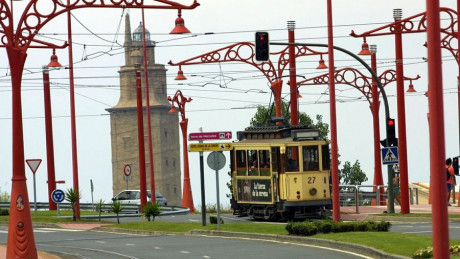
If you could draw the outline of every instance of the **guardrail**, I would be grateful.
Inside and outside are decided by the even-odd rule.
[[[188,213],[190,209],[174,206],[164,206],[161,211],[161,215],[181,214]],[[139,215],[140,205],[134,204],[123,204],[122,207],[123,208],[122,213],[125,214],[132,214]],[[88,211],[96,211],[96,204],[86,203],[80,203],[80,209]],[[45,211],[49,210],[49,204],[46,202],[36,202],[37,210]],[[71,208],[70,203],[59,203],[59,210],[70,210]],[[102,212],[111,212],[111,203],[107,203],[102,206]],[[0,202],[0,209],[10,209],[10,202]],[[33,210],[35,205],[32,201],[30,204],[30,209]]]
[[[347,189],[347,191],[341,191],[339,197],[340,195],[340,202],[341,206],[356,206],[356,213],[359,213],[359,206],[367,205],[371,205],[372,200],[375,199],[377,205],[382,204],[382,198],[386,199],[388,195],[384,190],[388,187],[384,185],[339,185],[339,189]],[[418,187],[410,187],[409,190],[410,200],[410,204],[418,204]],[[371,191],[362,191],[363,188],[372,188]]]

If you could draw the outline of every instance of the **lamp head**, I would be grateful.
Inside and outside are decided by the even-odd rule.
[[[181,66],[179,66],[178,74],[177,75],[175,79],[176,80],[184,80],[188,79],[184,76],[182,69],[181,71]]]
[[[325,69],[329,67],[325,64],[325,62],[322,57],[322,54],[321,54],[319,62],[319,66],[318,64],[317,69]]]
[[[177,113],[177,110],[174,105],[171,105],[171,107],[169,111],[169,113]]]
[[[169,33],[172,34],[180,34],[191,33],[185,26],[184,20],[181,16],[181,9],[179,9],[178,12],[178,18],[176,18],[175,23],[175,28]]]
[[[410,80],[410,82],[409,87],[407,91],[409,93],[413,93],[417,91],[415,90],[414,87],[412,83],[412,80]]]
[[[53,49],[53,54],[51,55],[50,62],[47,66],[49,68],[59,68],[63,66],[58,62],[58,58],[56,54],[55,53],[55,49]]]
[[[360,55],[372,55],[372,53],[369,49],[369,46],[364,37],[364,41],[362,45],[362,50],[357,54]]]

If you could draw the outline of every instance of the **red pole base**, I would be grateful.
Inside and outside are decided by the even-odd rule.
[[[190,180],[191,179],[184,179],[183,200],[182,198],[182,207],[185,207],[190,209],[190,213],[194,213],[195,212],[194,207],[191,189]],[[206,205],[201,205],[204,206]]]
[[[30,212],[30,208],[26,182],[26,178],[19,180],[13,180],[12,185],[12,191],[10,209],[7,249],[7,258],[29,258],[33,259],[37,258],[37,252],[35,244],[32,222]]]

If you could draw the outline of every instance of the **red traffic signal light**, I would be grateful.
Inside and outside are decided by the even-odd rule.
[[[391,118],[387,118],[386,121],[386,133],[387,137],[385,140],[381,141],[381,144],[386,147],[394,146],[398,146],[398,139],[396,138],[395,129],[395,120]]]
[[[393,127],[395,126],[395,120],[390,118],[390,119],[387,120],[387,125]]]
[[[268,32],[256,32],[255,35],[255,57],[256,61],[268,61],[269,59],[269,36]]]

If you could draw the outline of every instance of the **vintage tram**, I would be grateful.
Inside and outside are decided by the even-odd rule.
[[[259,126],[249,127],[238,133],[238,141],[234,142],[231,152],[232,192],[231,206],[236,215],[253,217],[255,219],[275,220],[282,219],[286,220],[325,217],[332,207],[329,141],[319,139],[319,131],[305,126],[293,125],[274,125],[272,126]]]

